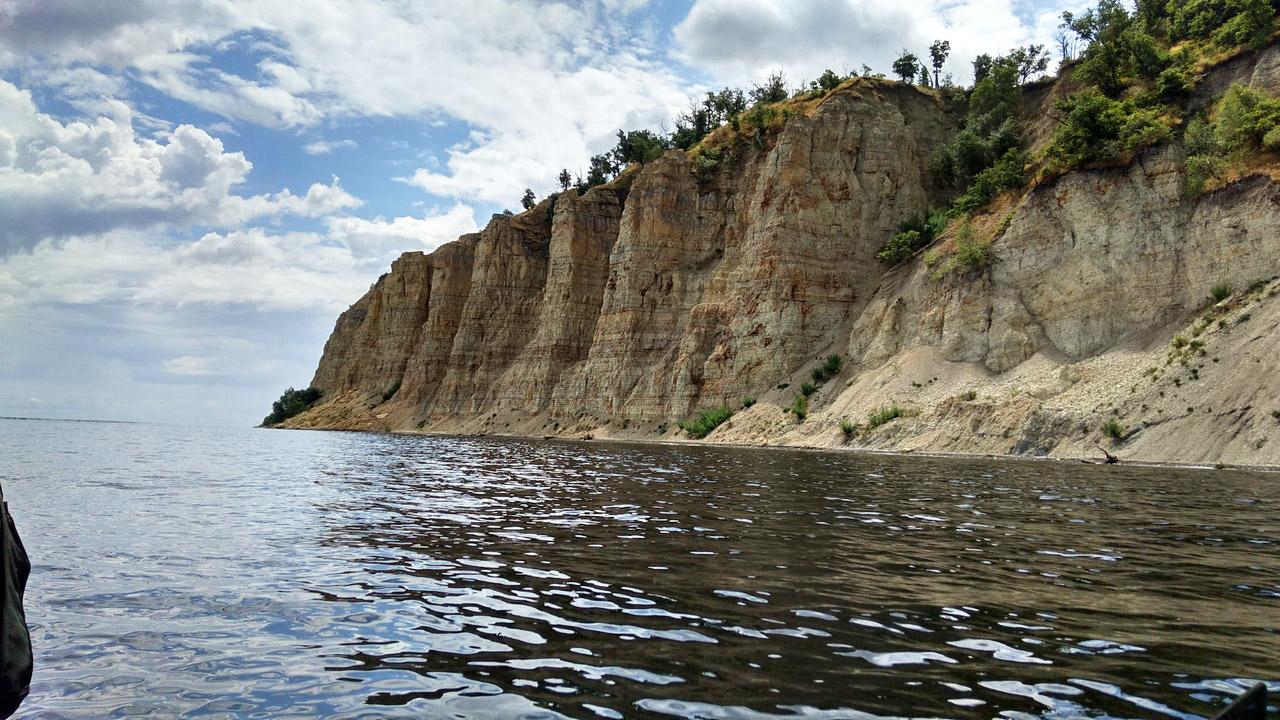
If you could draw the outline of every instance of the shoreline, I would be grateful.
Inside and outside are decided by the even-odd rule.
[[[907,458],[917,457],[926,458],[968,460],[999,460],[1015,462],[1071,463],[1104,467],[1109,464],[1093,458],[967,453],[932,451],[907,452],[859,448],[737,443],[712,443],[684,440],[606,437],[597,438],[588,433],[581,437],[567,436],[540,436],[500,433],[457,433],[416,430],[377,430],[330,428],[291,428],[279,426],[257,426],[258,429],[279,429],[330,432],[349,432],[388,435],[467,439],[495,438],[513,440],[556,441],[580,443],[622,443],[693,447],[762,450],[780,450],[816,453],[830,453]],[[1124,467],[1160,468],[1213,471],[1234,470],[1261,473],[1280,473],[1280,466],[1264,465],[1185,463],[1166,461],[1126,460],[1122,458],[1116,465]]]

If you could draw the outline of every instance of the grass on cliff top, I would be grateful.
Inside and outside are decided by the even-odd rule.
[[[872,76],[855,76],[845,80],[833,88],[802,91],[787,99],[749,108],[712,131],[688,150],[688,156],[701,174],[715,169],[730,158],[733,150],[753,141],[760,150],[768,148],[788,121],[794,117],[811,117],[828,98],[838,94],[863,97],[864,92],[873,92],[883,89],[910,88],[925,94],[937,94],[937,90],[903,83],[895,80]]]

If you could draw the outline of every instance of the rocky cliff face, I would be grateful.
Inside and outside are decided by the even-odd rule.
[[[893,83],[862,81],[827,97],[812,113],[792,118],[775,137],[746,144],[714,173],[701,173],[678,151],[579,197],[572,192],[516,217],[496,216],[485,230],[427,254],[408,253],[339,319],[312,383],[326,392],[324,404],[290,422],[302,427],[674,437],[674,422],[723,403],[738,409],[745,395],[761,400],[712,434],[710,441],[1061,455],[1090,453],[1103,419],[1123,420],[1127,435],[1119,446],[1137,458],[1187,461],[1280,462],[1280,439],[1266,399],[1280,396],[1232,328],[1242,303],[1256,303],[1259,317],[1273,317],[1266,280],[1280,272],[1280,182],[1261,172],[1199,197],[1185,197],[1182,149],[1176,143],[1152,149],[1126,168],[1068,174],[998,208],[974,226],[993,241],[985,268],[947,272],[920,257],[889,273],[873,256],[900,223],[943,199],[924,171],[933,148],[952,137],[959,119],[933,94]],[[1220,439],[1198,445],[1176,441],[1174,411],[1198,421],[1169,381],[1190,368],[1241,387],[1227,400],[1238,428],[1230,437],[1202,422],[1201,434]],[[1221,282],[1241,291],[1199,332],[1234,354],[1169,360],[1169,339],[1203,306],[1210,287]],[[842,354],[846,369],[811,398],[811,415],[802,424],[783,411],[819,356]],[[837,425],[885,403],[902,404],[915,416],[871,433],[847,435]],[[1278,52],[1223,70],[1275,89]],[[1266,327],[1254,348],[1278,344],[1274,325]],[[956,239],[948,235],[934,251],[944,256]]]

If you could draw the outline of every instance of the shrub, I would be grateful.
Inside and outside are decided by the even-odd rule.
[[[386,402],[397,393],[401,386],[401,381],[397,380],[391,387],[382,394],[382,402]]]
[[[696,439],[703,438],[732,416],[732,412],[726,405],[715,409],[702,412],[695,420],[687,423],[679,421],[678,426]]]
[[[1266,140],[1280,124],[1280,100],[1262,91],[1238,84],[1232,84],[1215,107],[1215,138],[1224,152],[1263,148]]]
[[[278,400],[273,403],[272,413],[265,417],[262,423],[263,426],[278,424],[297,415],[313,406],[322,395],[322,391],[314,387],[309,387],[303,390],[299,390],[289,387],[282,394]]]
[[[876,255],[877,260],[891,266],[898,264],[912,255],[918,250],[927,245],[929,241],[917,230],[899,231],[888,241]]]
[[[940,210],[930,210],[927,215],[901,223],[899,227],[899,232],[890,238],[876,255],[877,260],[890,266],[894,266],[909,258],[920,249],[926,246],[944,230],[948,221],[947,212]]]
[[[836,354],[827,356],[821,369],[827,376],[835,376],[841,371],[843,361],[841,356]]]
[[[1230,296],[1232,292],[1232,288],[1230,284],[1223,282],[1214,285],[1211,289],[1210,294],[1215,303],[1220,302]]]
[[[1185,163],[1186,174],[1185,189],[1188,195],[1196,196],[1204,191],[1205,186],[1210,179],[1218,177],[1224,164],[1222,158],[1212,155],[1189,155]]]
[[[1116,440],[1120,439],[1124,434],[1125,428],[1114,419],[1110,419],[1102,424],[1102,431],[1107,435]]]
[[[816,392],[817,388],[815,384],[809,383],[803,383],[801,387],[801,395],[807,398]]]
[[[756,402],[756,398],[752,396],[744,396],[742,400],[742,405],[744,409],[752,407]]]
[[[839,373],[842,366],[842,358],[838,355],[834,354],[828,356],[822,365],[811,370],[811,376],[815,383],[820,385]]]
[[[964,194],[953,203],[953,211],[960,213],[968,213],[984,206],[997,195],[1007,190],[1020,189],[1026,186],[1026,166],[1030,159],[1028,155],[1015,147],[1008,150],[994,165],[979,172]]]
[[[958,268],[964,270],[985,268],[989,263],[991,240],[982,238],[971,238],[966,240],[958,239],[956,243],[955,261]]]
[[[1169,138],[1171,134],[1169,128],[1161,122],[1159,108],[1140,107],[1131,99],[1120,101],[1112,100],[1096,90],[1089,89],[1074,94],[1058,102],[1056,107],[1065,119],[1056,132],[1052,143],[1046,152],[1054,167],[1062,170],[1083,168],[1088,165],[1112,161],[1127,153],[1133,152]]]
[[[868,417],[867,430],[870,431],[880,426],[892,421],[908,415],[910,412],[895,404],[890,406],[882,406],[870,412]]]
[[[1271,411],[1271,416],[1276,419],[1280,421],[1280,409],[1276,409]]]
[[[803,395],[796,395],[790,408],[791,412],[795,414],[798,422],[803,422],[807,416],[807,398]]]
[[[977,393],[973,390],[969,390],[957,396],[958,399],[965,402],[974,401],[977,397]]]
[[[858,424],[852,422],[846,418],[841,418],[839,424],[841,431],[847,441],[859,428]]]

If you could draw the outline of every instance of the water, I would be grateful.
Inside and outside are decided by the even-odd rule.
[[[17,717],[664,718],[1072,717],[1187,718],[1211,715],[1256,680],[1280,689],[1280,477],[1268,474],[703,448],[0,420],[0,480],[35,564],[26,605],[38,659],[31,697]]]

